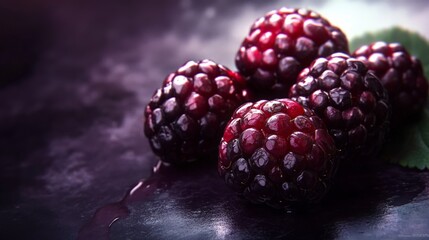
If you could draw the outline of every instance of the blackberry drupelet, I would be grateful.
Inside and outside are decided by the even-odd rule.
[[[249,33],[242,43],[236,56],[236,65],[240,72],[249,83],[249,87],[255,90],[258,94],[260,99],[266,98],[271,99],[279,97],[286,97],[288,91],[291,85],[296,82],[296,78],[302,69],[308,66],[312,61],[318,57],[324,57],[336,52],[341,52],[348,53],[348,42],[346,37],[340,29],[332,25],[324,18],[312,10],[299,9],[282,8],[278,10],[269,12],[263,17],[259,19],[252,25]]]
[[[407,118],[420,112],[424,106],[428,96],[428,84],[423,72],[422,63],[415,57],[410,55],[407,51],[401,44],[397,43],[376,42],[371,44],[360,47],[353,54],[353,56],[367,64],[367,67],[375,73],[380,79],[382,84],[387,90],[392,107],[392,121],[395,126],[407,120]]]
[[[167,76],[162,85],[153,95],[145,110],[144,132],[154,153],[159,156],[163,162],[177,164],[193,161],[199,158],[210,156],[216,156],[216,150],[224,127],[235,109],[249,98],[249,93],[246,88],[244,79],[238,74],[209,60],[203,60],[199,62],[189,61],[175,72]]]
[[[228,186],[232,187],[236,192],[255,203],[264,203],[276,207],[288,207],[304,203],[317,202],[324,196],[331,184],[331,180],[336,170],[337,165],[335,144],[320,118],[315,115],[312,111],[289,99],[277,99],[272,101],[262,100],[255,103],[247,103],[238,108],[233,115],[226,128],[219,147],[218,171],[225,180]]]
[[[340,156],[345,158],[355,154],[369,156],[374,156],[380,149],[385,140],[386,135],[388,131],[390,120],[390,108],[387,93],[376,76],[368,70],[364,63],[339,52],[326,58],[319,58],[313,62],[310,66],[302,71],[299,76],[296,84],[291,87],[289,94],[290,98],[297,101],[313,110],[319,117],[323,119],[340,152]]]

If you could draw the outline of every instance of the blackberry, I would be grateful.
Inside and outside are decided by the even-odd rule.
[[[290,98],[299,102],[315,111],[316,114],[323,119],[332,137],[333,137],[342,157],[347,157],[357,153],[360,155],[373,156],[379,151],[384,142],[389,127],[390,119],[390,108],[387,93],[376,76],[372,72],[368,70],[364,63],[339,52],[326,58],[318,58],[307,68],[302,71],[299,76],[296,84],[291,87],[289,94]]]
[[[252,25],[249,33],[242,43],[236,56],[235,62],[238,69],[249,83],[249,87],[252,88],[259,93],[259,98],[268,98],[285,97],[291,85],[295,83],[297,77],[301,70],[309,65],[315,58],[329,55],[335,52],[341,52],[348,53],[348,40],[342,31],[338,28],[332,25],[324,18],[314,11],[303,9],[280,8],[279,10],[268,12],[265,16],[260,18]]]
[[[239,107],[233,115],[226,128],[219,147],[218,171],[228,185],[241,195],[255,203],[264,203],[276,207],[288,207],[303,203],[318,202],[328,190],[337,165],[335,144],[320,118],[315,115],[312,111],[289,99],[277,99],[272,101],[262,100],[255,103],[246,103]]]
[[[360,47],[353,54],[353,56],[367,64],[367,67],[375,73],[380,79],[382,84],[387,90],[392,107],[392,122],[397,125],[405,120],[409,117],[421,111],[428,97],[428,84],[423,72],[422,63],[415,57],[410,55],[407,51],[401,44],[397,43],[376,42],[371,44]]]
[[[144,132],[154,153],[159,156],[162,161],[168,163],[178,164],[195,160],[209,153],[215,154],[223,129],[235,108],[244,102],[248,100],[249,94],[245,86],[245,82],[239,74],[209,60],[203,60],[199,62],[189,61],[173,73],[169,74],[162,84],[161,88],[156,90],[145,110]]]

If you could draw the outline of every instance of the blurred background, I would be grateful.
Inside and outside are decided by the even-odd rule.
[[[350,39],[372,32],[396,26],[416,32],[429,40],[429,2],[422,0],[365,0],[346,1],[336,0],[307,1],[191,0],[125,1],[103,0],[1,0],[0,5],[0,224],[5,239],[75,239],[80,228],[92,215],[97,207],[119,199],[127,189],[140,179],[147,176],[156,161],[142,133],[142,117],[145,104],[166,75],[188,60],[211,59],[233,69],[235,53],[253,21],[268,11],[284,6],[309,8],[317,11],[343,30]],[[341,225],[328,234],[326,238],[341,237],[367,229],[364,222],[342,220],[338,222],[331,220],[334,226]],[[218,222],[214,225],[210,221],[195,229],[199,237],[222,238],[231,232]],[[385,220],[376,222],[380,226],[377,231],[385,231],[386,227],[394,232],[391,215]],[[116,235],[120,240],[123,232],[130,232],[125,223],[117,228]],[[145,232],[167,230],[154,222]],[[130,222],[136,235],[127,235],[135,238],[142,229]],[[428,187],[419,183],[417,191],[428,191]],[[170,232],[164,238],[173,237],[175,232]]]

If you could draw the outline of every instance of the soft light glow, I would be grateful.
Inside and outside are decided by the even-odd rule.
[[[232,232],[231,231],[229,224],[226,221],[222,220],[216,220],[218,221],[214,221],[213,226],[214,229],[216,234],[217,238],[221,239],[225,239],[227,235],[228,235]]]

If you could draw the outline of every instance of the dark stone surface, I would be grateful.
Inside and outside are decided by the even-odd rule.
[[[67,1],[42,0],[38,1],[4,1],[0,3],[0,22],[12,31],[1,29],[2,59],[14,58],[1,68],[0,107],[0,222],[2,239],[76,239],[79,231],[91,218],[98,208],[120,200],[126,192],[142,178],[146,178],[157,161],[143,136],[141,120],[145,103],[166,75],[187,60],[209,58],[233,68],[233,59],[236,49],[251,23],[256,17],[281,4],[264,1],[115,1]],[[147,199],[129,204],[129,216],[115,222],[110,229],[111,239],[236,239],[299,238],[338,239],[410,238],[429,239],[429,173],[403,169],[398,167],[380,164],[369,167],[344,171],[329,195],[320,205],[290,213],[248,204],[229,191],[217,175],[214,164],[192,166],[188,169],[171,169],[160,175],[163,183]],[[292,6],[300,5],[292,0]]]

